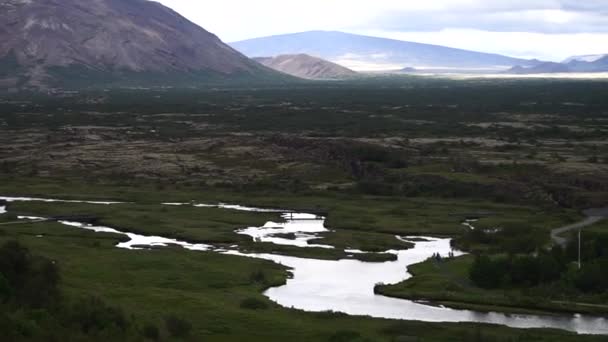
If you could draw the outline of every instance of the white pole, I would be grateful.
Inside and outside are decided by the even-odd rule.
[[[579,228],[578,237],[578,268],[580,271],[581,267],[581,230],[583,229]]]

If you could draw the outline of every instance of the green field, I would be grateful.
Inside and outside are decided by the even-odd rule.
[[[483,311],[501,311],[515,313],[585,313],[593,315],[605,315],[608,311],[608,305],[604,305],[604,296],[583,295],[576,299],[572,293],[565,294],[561,297],[548,295],[560,291],[549,287],[544,287],[503,290],[488,290],[477,287],[469,278],[469,270],[474,258],[471,254],[450,260],[437,261],[431,260],[410,267],[409,272],[415,276],[410,279],[395,285],[384,285],[375,288],[376,292],[387,296],[417,300],[427,300],[450,307]]]
[[[63,281],[62,292],[71,297],[90,295],[99,296],[112,305],[122,308],[135,322],[136,327],[151,324],[161,327],[161,335],[168,336],[162,327],[162,317],[172,314],[185,318],[192,324],[193,330],[187,340],[233,341],[237,340],[258,341],[283,341],[287,339],[298,341],[387,341],[412,339],[419,341],[470,341],[481,336],[483,341],[509,341],[513,340],[564,341],[602,341],[601,337],[583,337],[563,332],[544,330],[521,330],[470,324],[436,324],[351,317],[345,315],[326,313],[307,313],[281,308],[270,302],[260,293],[267,287],[285,282],[286,270],[270,262],[204,252],[191,252],[179,249],[132,251],[116,249],[117,237],[74,229],[51,223],[38,223],[26,225],[1,226],[0,242],[16,239],[37,253],[57,261]],[[267,309],[253,310],[241,307],[243,301],[253,299],[266,303]],[[255,280],[252,274],[263,272],[262,280]]]
[[[262,295],[264,288],[286,282],[288,271],[270,262],[204,252],[191,252],[172,247],[138,251],[119,250],[113,246],[125,237],[82,231],[52,223],[12,224],[17,213],[38,216],[93,215],[99,224],[125,231],[224,246],[238,245],[241,251],[333,260],[349,257],[343,250],[349,248],[371,252],[353,256],[373,263],[395,259],[383,251],[412,247],[394,236],[419,235],[451,237],[455,247],[485,257],[533,257],[551,248],[550,230],[582,220],[581,209],[606,206],[608,199],[608,123],[606,117],[608,82],[601,80],[542,80],[482,79],[458,80],[406,76],[365,78],[348,81],[245,85],[222,84],[217,87],[85,90],[48,95],[30,93],[0,94],[0,195],[93,200],[111,200],[127,202],[110,206],[70,203],[13,202],[8,205],[9,214],[0,215],[0,242],[18,240],[33,253],[58,261],[62,292],[68,300],[94,295],[122,309],[135,322],[127,337],[136,341],[146,326],[159,327],[161,340],[171,339],[163,321],[168,314],[183,318],[193,326],[187,340],[262,341],[553,341],[606,340],[554,331],[512,329],[475,324],[443,324],[383,320],[328,313],[306,313],[276,306]],[[438,263],[427,262],[410,268],[416,276],[403,283],[377,290],[392,296],[432,300],[450,306],[511,312],[566,311],[604,313],[607,302],[605,279],[601,270],[608,255],[601,246],[606,221],[587,228],[585,270],[564,272],[561,280],[524,287],[505,282],[500,288],[482,289],[470,282],[471,256]],[[254,242],[234,230],[281,220],[278,214],[164,205],[160,203],[193,201],[328,212],[327,232],[311,243],[334,245],[337,249],[305,248]],[[32,341],[50,339],[33,333],[53,330],[40,312],[0,303]],[[573,252],[569,246],[562,261],[571,267]],[[471,217],[477,219],[474,231],[461,224]],[[577,277],[580,287],[593,287],[589,293],[571,286]],[[111,331],[114,340],[128,339]],[[98,334],[97,340],[113,340]]]

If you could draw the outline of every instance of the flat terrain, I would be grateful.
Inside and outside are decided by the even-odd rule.
[[[0,216],[0,242],[17,239],[36,253],[57,261],[64,281],[62,288],[70,296],[96,295],[122,308],[140,324],[161,322],[168,308],[192,322],[192,340],[444,341],[599,340],[603,337],[581,337],[562,332],[511,329],[472,324],[440,324],[388,321],[329,313],[313,314],[277,307],[262,295],[263,289],[286,281],[287,271],[278,265],[258,260],[169,248],[132,252],[113,248],[120,237],[79,231],[51,223],[13,224],[15,214],[44,215],[95,215],[100,223],[125,230],[220,245],[238,244],[243,251],[273,253],[309,258],[344,259],[344,247],[376,253],[411,246],[396,239],[394,235],[428,235],[453,237],[455,246],[472,253],[527,255],[551,246],[551,230],[582,221],[584,209],[606,207],[608,200],[608,82],[600,80],[526,80],[486,79],[452,80],[413,77],[377,78],[362,80],[306,83],[252,88],[180,89],[129,89],[0,96],[0,195],[33,196],[73,199],[119,200],[127,203],[110,207],[72,203],[9,203],[8,213]],[[467,274],[473,259],[469,256],[437,264],[427,262],[412,268],[415,278],[384,291],[392,296],[429,299],[453,306],[509,311],[558,311],[605,312],[606,294],[569,293],[556,286],[521,289],[482,290],[471,284]],[[165,207],[161,202],[229,203],[290,209],[315,208],[329,213],[326,225],[330,230],[314,243],[335,245],[337,250],[309,249],[253,242],[233,230],[281,218],[272,213],[239,213],[215,208]],[[606,233],[606,220],[585,227],[585,233]],[[248,309],[253,301],[263,309]],[[474,229],[462,225],[467,218]]]

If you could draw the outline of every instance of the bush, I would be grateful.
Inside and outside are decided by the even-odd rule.
[[[502,285],[506,268],[505,265],[506,263],[504,259],[493,260],[487,256],[482,255],[476,257],[472,266],[471,267],[469,274],[470,279],[479,287],[488,289],[497,288]]]
[[[248,298],[241,301],[240,307],[245,309],[256,310],[261,310],[266,309],[268,308],[268,304],[264,301],[256,298]]]
[[[265,284],[266,282],[266,277],[263,271],[259,270],[255,271],[250,274],[250,279],[251,283]]]
[[[512,257],[511,258],[501,257],[478,256],[471,267],[469,275],[471,280],[479,287],[489,289],[512,286],[519,287],[532,287],[544,283],[548,283],[559,279],[566,269],[565,265],[561,259],[560,251],[555,250],[550,252],[543,252],[536,256],[527,255]]]
[[[170,315],[165,317],[165,325],[169,334],[173,337],[182,338],[186,337],[190,334],[192,327],[191,323],[181,318],[174,315]]]
[[[70,323],[75,326],[81,331],[86,334],[97,333],[101,331],[117,328],[121,331],[127,331],[129,324],[122,310],[109,306],[102,300],[96,297],[88,297],[77,302],[72,306],[70,314]]]
[[[2,273],[0,273],[0,303],[4,302],[7,298],[8,299],[11,293],[11,289],[8,282]]]
[[[345,330],[341,330],[343,331],[338,331],[333,334],[328,340],[330,342],[352,342],[361,340],[361,335],[358,333],[353,331]]]
[[[9,241],[0,248],[0,271],[8,288],[13,289],[13,300],[17,303],[39,308],[46,306],[58,298],[59,271],[54,262],[48,259],[41,257],[32,256],[26,248],[16,241]]]
[[[576,274],[574,281],[576,287],[580,290],[585,292],[600,293],[606,291],[608,288],[608,274],[606,271],[608,268],[608,258],[601,259],[598,259],[583,265],[582,269]]]
[[[142,331],[142,335],[146,338],[154,341],[158,340],[160,336],[158,327],[152,323],[148,323],[143,327]]]

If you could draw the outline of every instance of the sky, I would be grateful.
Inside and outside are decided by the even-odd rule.
[[[455,47],[477,51],[497,53],[518,57],[560,61],[572,55],[599,54],[608,53],[608,0],[306,0],[302,1],[284,0],[157,0],[228,42],[266,36],[314,30],[332,30]]]

